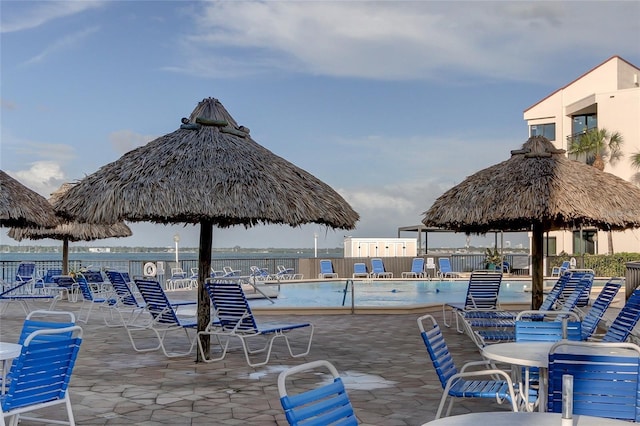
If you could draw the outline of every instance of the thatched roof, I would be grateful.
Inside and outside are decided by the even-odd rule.
[[[239,126],[218,100],[208,97],[198,104],[188,119],[183,119],[180,128],[124,155],[118,160],[102,167],[96,172],[83,179],[56,203],[57,209],[81,221],[112,223],[122,220],[162,223],[198,223],[208,219],[220,228],[241,224],[248,227],[260,223],[288,224],[294,226],[309,223],[320,223],[334,228],[351,229],[360,217],[339,194],[323,182],[258,144],[250,137],[248,128]]]
[[[640,226],[640,189],[629,182],[609,173],[602,172],[593,167],[567,158],[562,150],[557,149],[544,137],[531,137],[520,150],[513,151],[510,159],[475,173],[439,197],[424,215],[423,223],[428,226],[436,226],[459,231],[481,233],[494,229],[511,230],[530,230],[533,222],[540,222],[544,231],[586,226],[591,226],[605,230],[620,230]]]
[[[11,228],[7,234],[10,237],[18,241],[25,239],[52,239],[74,241],[90,241],[100,239],[123,237],[127,237],[133,235],[131,230],[125,223],[120,222],[110,225],[71,222],[61,224],[53,228],[32,227],[16,228]],[[60,198],[60,197],[74,185],[65,182],[49,199],[49,204]]]
[[[30,239],[34,240],[47,238],[59,240],[67,239],[72,242],[83,241],[90,241],[99,239],[127,237],[132,235],[132,231],[125,223],[121,222],[111,225],[89,224],[74,223],[62,224],[50,229],[40,228],[11,228],[7,234],[10,237],[18,241],[25,239]]]
[[[56,226],[59,222],[52,207],[45,198],[25,186],[0,169],[0,226],[9,227],[37,226],[48,227]]]

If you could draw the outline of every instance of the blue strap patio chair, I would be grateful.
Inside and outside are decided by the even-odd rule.
[[[281,402],[287,421],[291,426],[304,425],[316,425],[320,426],[329,425],[339,425],[344,426],[359,425],[343,382],[336,368],[326,360],[319,360],[292,367],[280,373],[278,377],[278,388]],[[317,387],[294,394],[287,389],[287,379],[294,375],[305,378],[305,374],[321,381]],[[318,371],[328,370],[331,376],[329,381],[323,376],[319,378]]]
[[[480,312],[499,310],[498,297],[503,275],[501,271],[490,270],[478,270],[471,273],[464,302],[458,303],[446,303],[442,305],[443,320],[446,327],[450,327],[451,323],[451,315],[460,312],[465,316],[467,311]],[[461,334],[463,331],[458,322],[458,315],[456,315],[456,328]],[[449,321],[446,320],[448,315]]]
[[[16,273],[14,282],[17,284],[20,283],[33,282],[37,279],[37,275],[36,266],[35,262],[21,262],[18,266]]]
[[[558,312],[557,317],[555,321],[540,321],[525,319],[531,311],[523,311],[517,318],[515,324],[515,342],[555,342],[564,339],[575,341],[581,341],[581,325],[578,314],[574,312],[562,313]],[[522,381],[520,385],[520,391],[521,401],[527,401],[526,407],[531,412],[540,402],[537,397],[537,392],[531,387],[539,385],[539,369],[536,367],[522,367]],[[529,395],[525,400],[524,395]],[[543,404],[547,402],[542,401]]]
[[[369,271],[368,273],[367,267],[365,263],[357,262],[358,263],[354,263],[353,268],[354,266],[354,271],[352,277],[355,278],[369,278]]]
[[[106,309],[110,310],[110,307],[116,304],[117,302],[110,292],[102,291],[94,289],[93,285],[88,283],[86,279],[83,275],[79,274],[76,277],[76,283],[83,299],[80,309],[77,315],[77,319],[78,321],[86,324],[88,322],[94,307],[96,306],[100,309]]]
[[[597,329],[599,322],[622,286],[623,282],[623,278],[611,278],[603,287],[590,308],[584,316],[582,320],[582,340],[586,340],[592,337]]]
[[[627,300],[622,308],[614,320],[609,326],[601,341],[604,342],[625,342],[640,319],[640,288],[637,288]]]
[[[640,347],[630,343],[607,343],[562,341],[555,344],[549,352],[548,377],[548,411],[558,413],[562,412],[563,404],[563,376],[570,375],[573,379],[573,409],[572,414],[611,418],[636,422],[640,421]]]
[[[24,321],[18,341],[22,345],[31,334],[38,330],[47,329],[59,329],[72,327],[76,325],[75,315],[71,312],[63,311],[57,311],[37,310],[29,313]],[[69,330],[67,334],[42,334],[37,336],[35,341],[47,341],[71,337],[73,331]]]
[[[317,276],[321,279],[330,278],[338,278],[338,274],[335,271],[333,267],[332,261],[328,259],[322,259],[324,260],[320,260],[319,264],[320,268],[319,276]]]
[[[471,323],[472,327],[488,327],[492,326],[493,321],[497,321],[496,325],[504,327],[505,325],[504,320],[512,320],[510,324],[512,328],[515,325],[513,321],[519,312],[512,311],[490,310],[469,310],[464,313],[464,318]],[[565,285],[571,276],[569,274],[565,274],[557,280],[543,301],[539,309],[541,311],[551,311],[558,305],[558,301]]]
[[[186,356],[192,352],[195,345],[195,338],[190,337],[189,330],[197,328],[197,322],[195,317],[178,317],[176,310],[179,306],[189,305],[194,306],[198,302],[180,302],[170,301],[158,280],[146,279],[135,279],[134,281],[145,303],[145,311],[150,314],[152,320],[142,323],[136,322],[124,324],[133,347],[136,352],[146,352],[161,349],[165,356],[170,357]],[[165,344],[165,337],[170,332],[184,332],[187,339],[186,351],[182,345],[178,350],[170,351]],[[153,332],[158,342],[156,346],[139,349],[134,340],[133,334],[142,332],[148,334],[148,330]]]
[[[197,340],[199,349],[205,362],[218,361],[224,359],[228,351],[230,339],[235,338],[240,339],[247,363],[253,367],[267,364],[269,362],[274,342],[279,338],[284,339],[291,357],[300,357],[305,356],[310,352],[314,329],[313,324],[305,322],[301,323],[259,323],[254,316],[240,284],[235,280],[227,280],[221,278],[207,281],[205,287],[213,306],[216,320],[209,325],[206,330],[199,332]],[[216,337],[221,349],[220,356],[213,358],[208,357],[208,350],[203,345],[202,337],[207,335]],[[288,334],[295,331],[302,335],[306,335],[302,348],[295,352]],[[260,353],[267,353],[262,361],[253,361],[252,356]],[[259,346],[254,346],[254,342],[259,342]]]
[[[68,387],[82,340],[82,329],[78,326],[61,328],[36,330],[24,340],[20,354],[12,363],[10,371],[7,377],[8,385],[6,393],[0,399],[0,405],[2,409],[0,424],[5,425],[5,419],[9,419],[9,424],[18,424],[18,421],[66,424],[74,425],[75,423],[68,391]],[[68,421],[25,416],[25,413],[52,407],[58,405],[65,405]],[[53,411],[49,409],[38,413],[48,415]]]
[[[557,276],[557,277],[561,276],[564,272],[570,269],[571,265],[570,261],[563,261],[561,265],[562,266],[556,266],[552,268],[551,276],[553,277]]]
[[[453,271],[451,264],[450,258],[438,258],[438,263],[439,269],[437,274],[440,279],[447,278],[455,278],[460,276],[460,273]]]
[[[11,285],[4,289],[0,294],[0,313],[4,312],[12,302],[19,303],[25,314],[29,314],[33,310],[32,303],[37,302],[47,302],[48,304],[47,310],[54,310],[57,302],[62,296],[60,292],[54,294],[47,292],[34,292],[33,286],[34,282],[32,281],[23,281]]]
[[[370,276],[374,278],[393,278],[393,273],[386,270],[382,259],[378,258],[371,258],[371,267],[372,265]]]
[[[425,278],[425,273],[424,268],[425,262],[424,258],[413,258],[412,264],[411,271],[406,272],[402,272],[402,278]]]
[[[130,279],[128,273],[108,269],[105,273],[112,286],[113,291],[112,296],[115,300],[114,304],[110,305],[110,308],[115,311],[118,317],[117,321],[113,322],[113,315],[110,316],[111,320],[105,315],[105,322],[108,327],[118,326],[122,326],[126,323],[136,321],[140,315],[144,312],[144,302],[138,300],[132,290],[133,283]]]
[[[589,269],[573,269],[564,273],[569,275],[568,282],[566,282],[558,299],[558,307],[560,307],[564,302],[573,292],[578,285],[581,285],[583,290],[576,305],[578,307],[583,307],[587,306],[590,299],[590,293],[594,279],[594,271]]]
[[[436,372],[443,388],[443,392],[437,412],[436,419],[441,417],[446,400],[450,398],[449,404],[445,416],[450,415],[455,398],[488,398],[493,399],[500,403],[507,401],[512,404],[512,410],[517,412],[518,410],[514,387],[509,374],[504,371],[493,368],[491,362],[486,360],[467,363],[458,371],[442,334],[441,330],[433,316],[429,315],[423,315],[416,320],[424,343],[426,347]],[[471,367],[483,367],[483,370],[471,371],[466,370]],[[424,322],[428,320],[431,323],[425,326]],[[493,379],[500,376],[501,380]],[[487,379],[481,380],[482,376]]]
[[[588,275],[580,278],[571,295],[565,301],[561,309],[555,310],[550,309],[555,306],[565,285],[571,278],[570,274],[566,274],[558,280],[541,305],[541,310],[530,310],[519,312],[501,312],[481,313],[475,316],[475,312],[468,312],[463,315],[459,315],[467,324],[465,330],[468,334],[471,329],[471,336],[481,348],[487,343],[496,343],[516,340],[516,333],[514,329],[517,318],[526,319],[530,321],[561,320],[571,314],[578,318],[578,314],[574,311],[586,288],[591,288],[593,276],[590,281]],[[515,315],[514,320],[509,315]]]

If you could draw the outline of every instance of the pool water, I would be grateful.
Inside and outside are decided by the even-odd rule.
[[[385,307],[464,302],[469,281],[353,281],[354,293],[353,299],[355,307]],[[258,299],[250,300],[250,305],[258,307],[332,307],[351,306],[351,289],[350,284],[345,294],[346,281],[337,281],[308,282],[300,283],[281,283],[279,296],[271,302],[264,299]],[[504,281],[501,286],[499,297],[500,303],[529,303],[531,299],[531,292],[524,291],[532,285],[527,281]]]

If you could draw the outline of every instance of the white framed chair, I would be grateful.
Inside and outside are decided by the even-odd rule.
[[[1,411],[0,425],[4,426],[7,418],[10,425],[17,425],[21,420],[38,422],[75,425],[73,413],[68,391],[69,383],[82,340],[82,330],[78,325],[64,328],[48,329],[42,329],[32,332],[24,341],[20,355],[12,363],[11,369],[7,378],[8,384],[7,391],[0,400]],[[68,420],[52,419],[24,416],[28,413],[57,405],[64,405]]]
[[[506,401],[510,403],[514,412],[518,411],[516,393],[510,375],[506,372],[492,367],[491,361],[487,360],[468,362],[459,370],[457,369],[440,328],[433,316],[429,315],[423,315],[417,319],[419,330],[443,389],[441,400],[436,415],[436,419],[441,417],[448,398],[449,402],[445,417],[450,415],[455,398],[489,398],[501,403]],[[480,367],[480,370],[469,371],[469,367]]]
[[[254,316],[240,284],[235,280],[221,278],[207,281],[205,287],[213,305],[216,321],[211,323],[205,331],[198,332],[197,341],[202,358],[206,362],[212,362],[224,359],[228,351],[230,340],[236,338],[240,340],[247,364],[253,367],[264,365],[269,362],[273,346],[276,339],[284,339],[290,355],[295,358],[305,356],[309,353],[313,339],[314,327],[312,323],[259,323]],[[215,336],[222,350],[219,356],[214,358],[208,356],[209,348],[205,348],[202,340],[204,336]],[[292,332],[301,335],[302,344],[295,344],[295,351],[289,336]],[[254,361],[252,355],[266,353],[262,360]]]
[[[359,424],[342,380],[335,366],[326,360],[318,360],[293,367],[281,372],[278,377],[278,389],[282,406],[285,412],[286,418],[291,426],[311,424],[316,425],[338,424],[342,426],[350,426]],[[317,378],[320,371],[328,371],[331,378],[329,380],[322,378],[315,388],[292,393],[287,386],[287,379],[295,375],[300,377],[311,374]]]

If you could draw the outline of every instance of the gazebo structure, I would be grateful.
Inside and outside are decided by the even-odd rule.
[[[544,137],[536,136],[531,138],[518,150],[514,150],[510,159],[477,172],[441,195],[424,214],[423,224],[464,232],[482,234],[496,229],[532,232],[532,308],[537,309],[543,300],[543,233],[551,230],[575,228],[585,225],[605,230],[618,230],[640,227],[640,188],[614,175],[600,171],[593,167],[567,158],[564,150],[556,149],[553,144]]]
[[[353,229],[359,216],[341,196],[328,185],[252,140],[249,128],[238,124],[217,99],[207,98],[199,103],[188,118],[182,118],[179,128],[123,155],[120,159],[106,165],[82,180],[56,203],[57,209],[80,221],[111,224],[121,220],[134,221],[147,221],[161,224],[178,223],[200,224],[198,307],[198,331],[205,330],[210,320],[210,301],[203,285],[210,272],[213,225],[224,228],[239,225],[250,227],[259,224],[285,224],[293,226],[315,223],[338,229]]]

